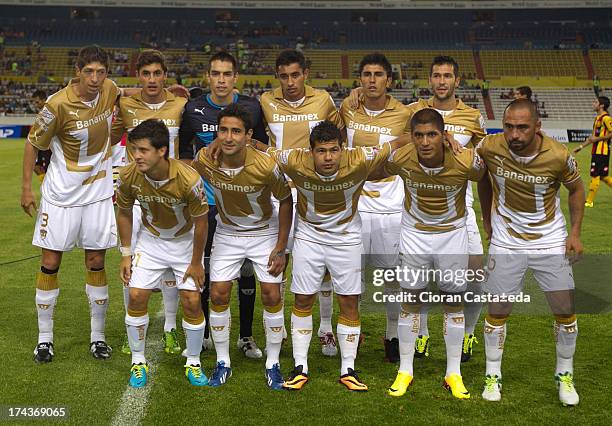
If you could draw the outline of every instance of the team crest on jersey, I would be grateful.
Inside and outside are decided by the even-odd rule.
[[[45,106],[39,113],[38,118],[47,125],[48,125],[55,119],[55,115]]]
[[[206,203],[206,197],[203,186],[201,180],[199,183],[194,186],[192,190],[196,196],[200,201],[202,205]]]
[[[279,153],[278,157],[278,161],[284,165],[287,165],[288,163],[289,157],[292,150],[290,149],[288,150],[284,150]]]
[[[480,126],[486,135],[486,123],[482,115],[479,115],[479,124]]]
[[[378,146],[371,146],[367,147],[361,147],[364,152],[366,160],[370,161],[374,159],[378,153],[380,149]]]
[[[475,152],[474,151],[473,168],[473,169],[478,170],[482,170],[485,166],[484,162],[480,156]]]

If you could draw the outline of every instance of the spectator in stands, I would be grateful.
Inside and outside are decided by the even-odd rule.
[[[515,90],[514,95],[514,99],[527,99],[532,100],[532,96],[533,94],[531,88],[528,86],[520,86]]]
[[[594,74],[593,79],[593,89],[596,97],[599,97],[600,91],[600,81],[598,76]]]

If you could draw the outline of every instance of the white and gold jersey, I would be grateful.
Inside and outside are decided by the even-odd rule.
[[[278,234],[278,213],[273,206],[271,196],[279,200],[287,198],[291,193],[289,186],[283,174],[274,160],[270,155],[247,146],[244,166],[239,170],[224,170],[207,157],[205,148],[201,149],[193,163],[193,167],[208,181],[213,189],[218,215],[216,233],[238,236],[253,236],[274,235]]]
[[[120,137],[125,131],[129,132],[141,123],[149,119],[155,119],[163,121],[168,129],[170,137],[169,146],[169,154],[170,158],[178,158],[178,151],[179,149],[178,138],[179,129],[183,111],[187,99],[175,96],[165,88],[165,101],[159,105],[150,105],[144,102],[140,92],[128,97],[125,96],[120,99],[119,109],[112,127],[113,138]],[[134,159],[128,142],[126,157],[127,164]]]
[[[377,115],[371,115],[361,104],[357,110],[352,110],[348,104],[348,99],[344,100],[340,108],[340,113],[347,131],[348,147],[369,146],[379,146],[386,142],[390,142],[405,133],[409,133],[409,121],[412,114],[402,103],[388,95],[385,109]],[[359,211],[377,213],[400,213],[403,209],[404,193],[401,180],[396,175],[388,178],[376,181],[367,181],[364,185],[359,203]]]
[[[334,176],[322,176],[316,172],[311,151],[306,149],[277,150],[269,147],[268,152],[275,158],[281,169],[292,181],[298,192],[297,206],[298,218],[295,230],[295,238],[327,245],[353,245],[361,243],[361,221],[357,210],[362,188],[368,175],[386,162],[391,150],[390,144],[386,143],[379,147],[343,148],[339,171]]]
[[[576,161],[564,145],[541,133],[542,141],[540,152],[532,159],[526,163],[511,152],[503,134],[488,135],[479,145],[477,150],[488,168],[493,188],[492,225],[493,230],[491,244],[503,247],[517,249],[539,249],[563,246],[567,236],[566,223],[560,207],[559,189],[561,184],[568,184],[580,178]]]
[[[456,108],[451,112],[436,110],[443,115],[445,126],[445,131],[451,134],[456,141],[463,146],[475,148],[478,144],[486,135],[486,124],[480,110],[465,105],[461,99],[457,99],[456,104]],[[434,108],[434,97],[427,100],[421,99],[409,105],[408,108],[411,112],[410,117],[419,110],[427,108]],[[473,195],[472,186],[468,185],[466,200],[468,207],[472,206],[474,200]]]
[[[397,174],[403,180],[405,191],[404,210],[402,216],[402,227],[407,227],[415,232],[430,233],[441,233],[451,231],[465,226],[467,217],[466,210],[466,190],[470,180],[477,181],[483,177],[486,170],[481,159],[473,149],[467,149],[454,156],[449,148],[445,147],[444,163],[441,168],[429,169],[420,164],[417,154],[417,147],[413,144],[408,144],[392,153],[385,167],[389,174]]]
[[[263,94],[260,99],[261,106],[266,127],[270,140],[270,145],[279,149],[308,148],[310,131],[319,123],[326,120],[333,122],[339,128],[344,128],[343,124],[331,96],[325,90],[314,89],[306,84],[305,89],[305,98],[302,104],[296,107],[291,106],[285,101],[280,87]]]
[[[79,99],[72,86],[78,83],[78,79],[74,79],[65,88],[50,96],[39,113],[28,135],[28,141],[39,150],[51,150],[53,154],[47,173],[41,188],[42,196],[52,204],[65,207],[85,205],[112,197],[113,193],[111,146],[110,136],[114,107],[120,91],[112,80],[106,78],[97,98],[92,102],[85,103]]]
[[[171,239],[185,234],[191,231],[193,227],[193,218],[207,214],[208,208],[202,182],[199,175],[194,169],[175,159],[169,159],[169,180],[162,182],[153,181],[137,169],[137,164],[133,162],[122,168],[118,180],[117,205],[120,209],[131,210],[135,202],[139,202],[142,212],[142,222],[148,232],[162,239]]]

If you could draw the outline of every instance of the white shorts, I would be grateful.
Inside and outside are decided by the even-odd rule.
[[[399,263],[399,245],[402,213],[396,213],[386,214],[367,212],[359,212],[362,223],[362,241],[366,264],[379,268],[395,268]]]
[[[511,295],[518,295],[524,287],[524,280],[527,270],[531,269],[536,280],[543,292],[570,290],[575,288],[571,264],[565,256],[565,246],[544,249],[518,250],[505,248],[490,244],[488,261],[486,268],[488,273],[484,288],[487,293],[498,295],[504,294]]]
[[[294,238],[295,226],[298,219],[297,204],[297,189],[293,187],[290,188],[292,194],[293,206],[293,218],[291,226],[288,237],[286,253],[291,253],[294,245]],[[273,207],[278,213],[280,204],[276,198],[272,197],[272,201]]]
[[[475,212],[471,206],[470,207],[466,206],[467,218],[466,225],[468,236],[468,251],[469,255],[482,255],[484,254],[482,242],[481,237],[477,223]]]
[[[35,226],[32,244],[41,248],[64,252],[69,251],[76,246],[88,250],[102,250],[117,246],[117,230],[112,198],[109,198],[83,206],[65,207],[55,205],[42,198]]]
[[[276,245],[277,239],[277,235],[247,237],[249,236],[236,236],[224,235],[216,232],[214,236],[211,253],[210,266],[210,281],[214,282],[231,281],[240,277],[240,271],[245,260],[248,259],[252,262],[256,275],[260,282],[269,283],[281,283],[283,279],[282,273],[275,277],[268,272],[268,263],[269,257]]]
[[[310,295],[321,291],[321,285],[326,269],[330,272],[334,292],[340,295],[361,295],[361,277],[362,271],[361,258],[362,248],[361,244],[353,245],[338,245],[334,246],[320,244],[300,239],[295,239],[293,251],[293,263],[291,289],[292,293]]]
[[[161,279],[167,280],[165,274],[168,270],[173,274],[176,282],[176,287],[180,290],[196,291],[197,288],[192,278],[182,281],[191,260],[193,245],[193,231],[174,239],[166,240],[157,237],[144,230],[139,233],[136,243],[132,263],[132,274],[129,285],[131,287],[151,290],[159,286]]]
[[[133,205],[132,213],[133,212],[132,234],[131,245],[132,247],[136,247],[135,246],[138,236],[139,231],[144,228],[142,220],[142,211],[139,203]]]
[[[401,288],[421,290],[427,287],[429,281],[436,281],[440,290],[449,293],[460,293],[465,291],[467,284],[466,273],[468,266],[469,256],[467,250],[468,244],[467,229],[463,227],[452,231],[441,233],[425,233],[413,232],[403,229],[400,251],[401,278],[400,282]]]

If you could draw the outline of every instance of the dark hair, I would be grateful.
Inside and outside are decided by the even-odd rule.
[[[75,65],[80,70],[88,64],[94,62],[98,62],[104,66],[108,72],[109,68],[109,57],[106,51],[97,45],[91,45],[83,47],[79,50]]]
[[[453,66],[453,72],[456,79],[459,75],[459,66],[455,59],[450,56],[435,56],[430,66],[430,71],[429,75],[431,76],[433,72],[433,67],[436,66],[447,64],[449,64]]]
[[[363,71],[364,67],[367,65],[379,65],[383,67],[386,73],[388,78],[392,78],[392,67],[390,63],[384,54],[378,53],[370,53],[372,54],[365,55],[362,59],[359,65],[359,76]]]
[[[325,142],[337,140],[341,146],[343,142],[342,135],[340,131],[333,122],[325,120],[321,122],[315,126],[312,130],[310,134],[310,145],[311,149],[314,149],[316,143],[321,142]]]
[[[504,110],[503,117],[505,117],[507,111],[517,109],[523,108],[528,110],[531,116],[537,120],[539,116],[537,105],[529,99],[515,99],[508,104]]]
[[[165,73],[168,70],[165,62],[165,58],[162,52],[152,49],[146,49],[141,52],[137,59],[136,66],[136,70],[140,73],[141,68],[145,66],[157,63],[159,63]]]
[[[246,133],[253,128],[252,119],[250,114],[248,110],[244,107],[236,103],[232,103],[221,111],[218,115],[217,119],[217,123],[221,124],[221,119],[225,117],[234,117],[240,119],[243,123]]]
[[[204,90],[200,87],[194,87],[189,89],[190,98],[193,99],[197,98],[203,95],[204,94]]]
[[[526,99],[527,99],[531,100],[532,96],[532,91],[530,87],[528,86],[521,86],[516,89],[516,90],[519,94],[526,97]]]
[[[420,110],[413,115],[410,122],[411,129],[412,133],[417,125],[429,124],[433,124],[440,132],[444,133],[444,121],[442,116],[439,112],[432,108],[426,108],[421,110]]]
[[[36,89],[32,94],[32,98],[46,99],[47,97],[46,92],[40,89]]]
[[[232,65],[232,69],[234,73],[238,71],[238,65],[237,61],[234,56],[226,51],[220,51],[211,56],[208,63],[209,64],[208,71],[210,74],[211,65],[213,61],[230,62]]]
[[[169,158],[169,131],[163,121],[155,119],[149,119],[142,122],[131,131],[128,135],[128,142],[132,143],[137,140],[147,139],[154,148],[158,150],[164,147],[166,148],[165,158]]]
[[[610,105],[610,100],[608,97],[604,96],[599,96],[597,99],[600,105],[602,105],[605,111],[608,111],[608,109]]]
[[[290,65],[294,63],[298,63],[303,70],[308,69],[309,65],[304,55],[300,52],[296,50],[289,50],[281,51],[276,60],[275,66],[277,71],[280,66],[286,66]]]

